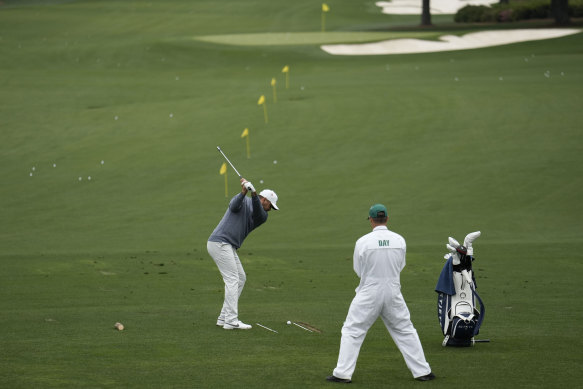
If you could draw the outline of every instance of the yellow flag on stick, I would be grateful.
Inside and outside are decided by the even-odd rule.
[[[274,103],[277,103],[276,85],[276,79],[272,77],[271,84],[273,92]]]
[[[220,175],[225,175],[225,197],[228,197],[228,175],[226,174],[227,170],[227,166],[225,162],[224,161],[219,171]]]
[[[266,125],[268,122],[268,117],[267,110],[266,106],[265,97],[264,95],[261,95],[258,101],[258,105],[263,105],[264,111],[264,118]]]
[[[286,89],[290,88],[289,87],[289,66],[287,65],[281,70],[283,71],[281,72],[286,74]]]
[[[246,143],[247,157],[249,160],[250,156],[250,148],[249,131],[246,127],[241,135],[241,139],[242,138],[246,137]]]
[[[325,3],[323,3],[322,6],[321,25],[321,31],[324,32],[325,30],[325,14],[330,11],[330,10],[329,6]]]

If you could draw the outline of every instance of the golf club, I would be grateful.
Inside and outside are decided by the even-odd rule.
[[[313,332],[313,331],[305,327],[294,322],[291,323],[298,327],[304,330],[309,332]]]
[[[265,329],[275,333],[278,333],[278,331],[272,329],[260,324],[261,323],[257,323],[255,324]]]
[[[220,152],[225,159],[233,169],[235,172],[239,177],[240,178],[242,178],[241,174],[240,174],[234,166],[223,152],[219,146],[217,146],[218,151]]]

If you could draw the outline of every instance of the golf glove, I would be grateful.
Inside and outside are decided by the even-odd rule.
[[[464,241],[464,245],[467,249],[467,255],[473,256],[473,249],[472,245],[473,241],[477,239],[481,234],[480,230],[475,232],[470,233],[465,237]]]
[[[256,192],[256,191],[253,185],[249,182],[245,182],[244,185],[247,190],[253,193]]]

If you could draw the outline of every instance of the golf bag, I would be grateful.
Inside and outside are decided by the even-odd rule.
[[[448,260],[442,270],[435,289],[438,294],[437,303],[437,312],[440,325],[445,338],[442,344],[444,346],[465,347],[474,345],[474,338],[479,332],[485,313],[485,306],[476,291],[476,284],[472,266],[474,260],[472,242],[481,235],[479,231],[467,235],[464,241],[464,245],[460,245],[456,240],[450,237],[449,242],[446,246],[450,252],[443,257]],[[476,306],[477,301],[479,305],[479,311]]]

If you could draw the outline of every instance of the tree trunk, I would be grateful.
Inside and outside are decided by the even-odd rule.
[[[430,4],[430,0],[422,0],[422,10],[421,21],[421,25],[426,26],[431,26],[431,21]]]
[[[551,13],[557,25],[566,25],[570,24],[570,18],[568,14],[568,0],[551,0]]]

